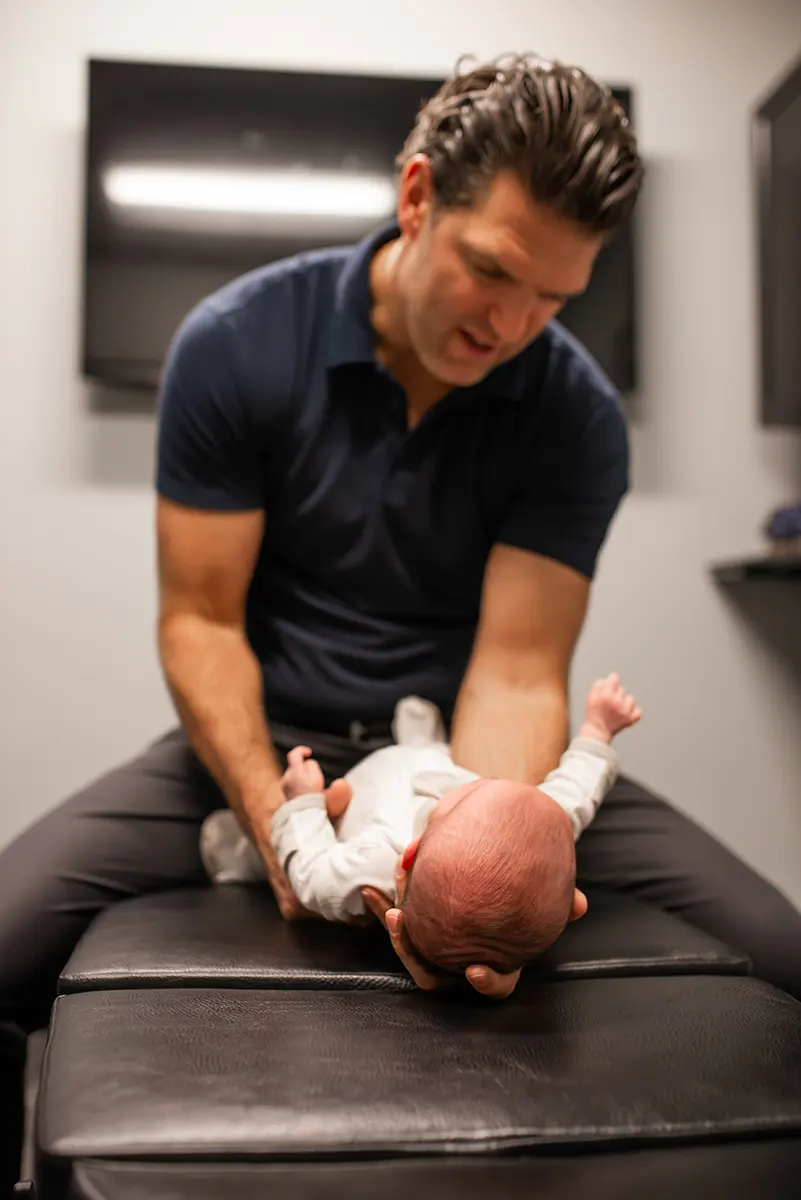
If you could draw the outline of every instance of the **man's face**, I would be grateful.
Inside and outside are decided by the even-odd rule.
[[[570,296],[585,291],[602,240],[531,200],[514,175],[499,175],[479,203],[473,209],[441,209],[435,212],[427,159],[407,167],[399,191],[398,219],[406,245],[398,276],[407,334],[414,354],[429,375],[453,387],[474,385],[501,363],[512,358],[537,337]]]

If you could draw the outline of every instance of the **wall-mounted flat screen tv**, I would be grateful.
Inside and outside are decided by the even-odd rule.
[[[275,259],[320,246],[354,243],[393,215],[395,191],[394,161],[423,102],[441,86],[441,78],[393,77],[91,60],[89,64],[82,351],[83,374],[110,387],[156,389],[168,343],[186,313],[200,300],[236,276]],[[561,319],[579,337],[625,394],[635,384],[634,234],[628,227],[602,252],[589,290],[566,309]],[[616,96],[630,108],[629,90],[616,88]]]
[[[801,60],[773,89],[760,105],[755,116],[755,154],[759,193],[759,259],[761,295],[760,326],[762,391],[760,411],[763,425],[801,426]]]

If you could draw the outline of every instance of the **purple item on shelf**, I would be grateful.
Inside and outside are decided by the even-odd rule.
[[[801,503],[778,509],[772,514],[767,523],[766,528],[767,536],[773,540],[795,539],[801,536]]]

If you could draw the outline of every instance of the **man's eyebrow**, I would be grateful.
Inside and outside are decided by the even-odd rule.
[[[519,278],[512,269],[511,271],[491,252],[485,251],[475,248],[471,248],[470,252],[479,262],[482,267],[492,271],[510,280],[516,280]]]
[[[509,270],[493,253],[475,249],[471,251],[483,267],[495,273],[500,277],[513,282],[520,282],[520,277],[513,270]],[[539,294],[543,299],[564,302],[582,295],[586,289],[581,288],[574,291],[564,292],[553,292],[540,290]]]

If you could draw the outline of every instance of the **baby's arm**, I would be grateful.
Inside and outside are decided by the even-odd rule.
[[[595,739],[608,744],[617,733],[639,721],[642,715],[635,698],[626,691],[620,683],[619,676],[615,673],[595,682],[589,690],[583,725],[578,733],[580,737]]]
[[[565,810],[573,826],[576,841],[592,821],[603,799],[617,778],[617,762],[615,753],[610,745],[594,739],[579,736],[573,739],[557,766],[539,786],[540,790],[548,794]]]
[[[577,737],[573,739],[557,767],[546,778],[539,788],[554,798],[571,818],[576,841],[592,821],[601,803],[617,778],[617,759],[610,743],[614,735],[639,720],[642,715],[634,699],[621,686],[617,675],[611,675],[593,685],[589,692],[584,721]]]
[[[365,886],[374,887],[393,896],[398,852],[385,828],[379,823],[355,837],[339,842],[327,813],[324,795],[320,793],[301,796],[287,802],[274,815],[271,828],[272,843],[293,890],[303,906],[329,920],[347,921],[366,912],[360,889]]]

